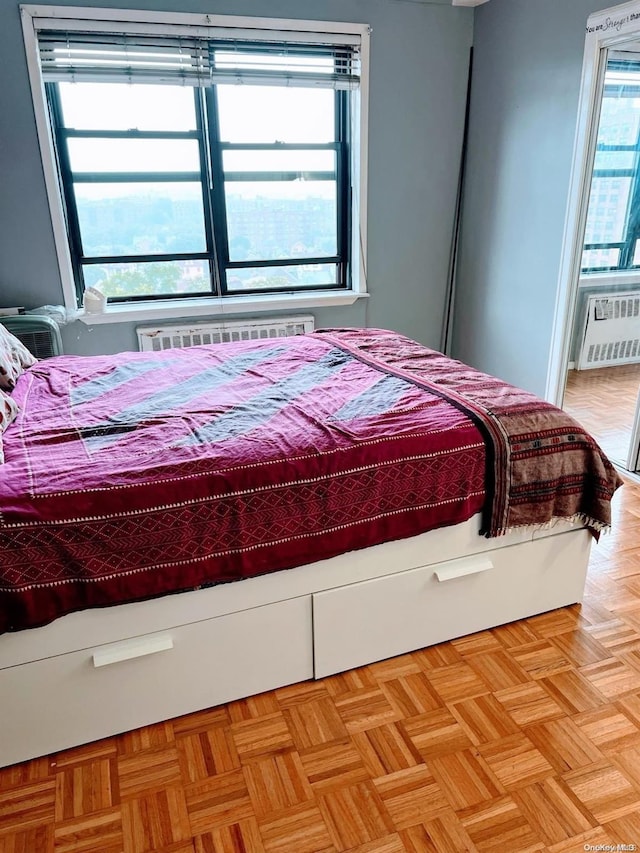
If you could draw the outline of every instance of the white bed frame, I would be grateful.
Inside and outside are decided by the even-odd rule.
[[[563,522],[544,530],[523,529],[495,540],[478,536],[479,516],[465,523],[265,576],[152,600],[71,614],[41,628],[0,636],[0,767],[282,686],[328,675],[580,601],[584,588],[591,538],[587,530]]]

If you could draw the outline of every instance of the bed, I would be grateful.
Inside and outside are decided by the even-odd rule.
[[[592,438],[563,412],[529,394],[386,330],[342,329],[296,337],[112,356],[58,357],[22,367],[10,393],[15,419],[4,431],[0,487],[0,693],[2,704],[1,766],[284,685],[317,678],[581,600],[590,545],[610,523],[610,498],[621,481]]]

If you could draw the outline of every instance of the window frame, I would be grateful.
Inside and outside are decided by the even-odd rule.
[[[58,83],[45,83],[45,90],[51,115],[52,138],[59,170],[60,189],[67,229],[70,256],[78,304],[82,304],[85,289],[84,266],[114,263],[160,263],[169,261],[198,260],[206,262],[212,283],[218,274],[212,228],[210,195],[206,190],[206,133],[194,88],[194,108],[197,130],[191,131],[86,130],[67,128],[62,119],[62,106]],[[74,189],[76,184],[102,183],[128,183],[197,182],[201,188],[204,221],[203,225],[206,247],[204,252],[189,252],[106,255],[85,254],[79,215]],[[82,177],[75,176],[71,167],[67,143],[69,139],[190,139],[198,142],[199,172],[170,172],[82,173]],[[111,303],[144,301],[159,299],[176,298],[173,294],[154,294],[112,298]],[[179,298],[199,297],[210,293],[183,293]],[[102,181],[97,181],[96,176],[102,176]]]
[[[292,266],[301,264],[326,263],[337,263],[339,283],[323,285],[308,285],[297,287],[295,292],[331,290],[335,289],[348,290],[348,268],[350,264],[347,241],[351,216],[344,216],[349,188],[344,168],[344,161],[349,143],[346,127],[348,110],[347,91],[334,91],[334,118],[335,124],[334,143],[241,143],[223,142],[220,138],[217,87],[213,85],[204,90],[205,109],[208,117],[210,158],[214,180],[212,193],[213,207],[213,225],[218,256],[221,295],[225,297],[237,293],[228,289],[227,274],[229,270],[261,267]],[[222,160],[223,151],[270,150],[274,151],[293,150],[334,150],[336,154],[336,168],[337,218],[336,227],[337,251],[335,256],[314,256],[286,259],[267,259],[247,261],[231,261],[228,243],[229,228],[226,209],[225,176]],[[241,291],[248,295],[268,292],[261,289]],[[286,288],[273,288],[268,293],[289,292]],[[255,180],[265,180],[257,172]]]
[[[369,26],[361,24],[231,16],[25,5],[21,7],[25,45],[55,243],[66,309],[80,319],[93,323],[170,316],[192,316],[320,305],[350,304],[366,294],[366,204]],[[346,114],[347,93],[338,92],[336,121],[350,125],[351,139],[343,145],[336,162],[337,184],[337,210],[341,211],[341,202],[347,205],[350,215],[339,222],[337,230],[338,250],[349,246],[350,270],[341,274],[345,285],[310,286],[280,291],[231,291],[225,287],[223,258],[219,259],[220,282],[212,269],[219,291],[210,295],[178,296],[164,295],[127,298],[124,304],[109,303],[105,316],[87,318],[77,306],[76,273],[67,228],[68,200],[61,192],[55,146],[48,113],[45,86],[40,70],[37,38],[39,30],[98,31],[126,32],[143,35],[162,33],[195,34],[206,37],[213,27],[236,28],[255,34],[254,41],[260,41],[260,33],[271,31],[294,33],[303,41],[320,33],[356,35],[360,41],[361,81],[359,91],[350,93],[351,115]],[[220,252],[214,214],[213,251]],[[77,220],[70,229],[72,240],[80,241]],[[351,186],[340,177],[350,168]],[[205,102],[215,95],[212,90],[206,93]],[[307,258],[296,259],[291,264],[308,262]],[[163,256],[154,256],[149,260],[164,260]],[[213,160],[215,149],[206,154]],[[336,123],[336,140],[341,138]],[[277,261],[263,265],[283,265]],[[205,207],[205,220],[210,220]]]

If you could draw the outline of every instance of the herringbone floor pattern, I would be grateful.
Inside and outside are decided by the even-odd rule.
[[[615,531],[594,548],[584,603],[318,681],[303,683],[0,771],[0,853],[359,853],[525,853],[577,853],[596,845],[640,844],[640,487],[628,483],[615,497]]]

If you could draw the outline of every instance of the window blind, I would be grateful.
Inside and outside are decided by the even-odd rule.
[[[299,41],[201,37],[56,31],[39,31],[38,37],[41,68],[44,82],[76,81],[81,82],[94,81],[179,84],[197,86],[223,83],[280,86],[305,86],[341,89],[358,88],[360,73],[359,48],[358,43],[307,43]]]

